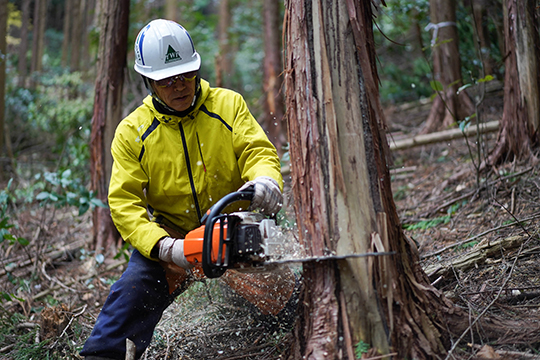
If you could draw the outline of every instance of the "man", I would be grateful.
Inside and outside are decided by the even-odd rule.
[[[231,90],[210,87],[199,75],[201,60],[187,31],[175,22],[160,19],[152,21],[141,30],[135,42],[135,69],[143,78],[150,95],[144,99],[143,104],[120,123],[111,146],[114,161],[109,190],[109,204],[113,220],[123,239],[135,248],[126,270],[120,279],[113,285],[92,332],[81,353],[87,359],[124,359],[126,337],[136,344],[136,357],[140,357],[150,343],[153,331],[166,307],[192,283],[192,264],[187,261],[182,240],[186,233],[200,226],[203,214],[218,200],[227,194],[249,186],[254,186],[255,194],[250,207],[269,215],[277,213],[281,208],[283,184],[276,150],[248,109],[242,97]],[[294,276],[286,271],[276,275],[269,285],[287,289],[276,296],[271,309],[261,309],[274,315],[284,307],[294,288]],[[227,271],[224,277],[229,285],[239,292],[251,281],[257,282],[257,275]],[[247,294],[245,298],[257,305],[257,295]]]

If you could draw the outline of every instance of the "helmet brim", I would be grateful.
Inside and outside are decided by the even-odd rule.
[[[140,74],[155,81],[163,79],[180,74],[199,70],[201,65],[201,61],[200,56],[196,51],[193,60],[187,63],[181,64],[177,66],[159,70],[153,71],[151,66],[145,66],[135,63],[134,68],[135,71]]]

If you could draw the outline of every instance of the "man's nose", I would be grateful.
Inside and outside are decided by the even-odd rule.
[[[177,78],[173,85],[173,87],[174,89],[183,90],[186,86],[185,80],[180,80],[182,79]]]

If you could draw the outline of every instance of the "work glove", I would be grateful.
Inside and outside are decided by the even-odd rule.
[[[159,259],[165,262],[172,262],[178,266],[185,269],[191,269],[194,265],[189,262],[186,258],[184,254],[184,240],[170,237],[165,237],[160,240],[158,244],[159,250]]]
[[[277,181],[272,178],[265,176],[260,176],[251,181],[249,181],[238,190],[241,191],[253,185],[255,192],[249,208],[250,210],[259,209],[263,213],[270,216],[275,215],[282,208],[283,197],[278,184]]]

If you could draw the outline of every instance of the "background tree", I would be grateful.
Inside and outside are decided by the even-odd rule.
[[[34,3],[33,31],[32,54],[31,69],[31,73],[40,72],[42,69],[42,61],[44,50],[44,44],[47,14],[47,10],[48,0],[35,0]]]
[[[28,70],[27,69],[28,34],[28,30],[30,25],[30,4],[31,0],[23,0],[21,6],[22,19],[21,20],[21,38],[19,50],[18,65],[18,87],[25,87]]]
[[[221,87],[231,87],[232,78],[233,62],[234,57],[232,51],[230,35],[229,33],[231,25],[231,12],[229,0],[219,0],[219,14],[218,33],[219,51],[216,57],[215,62],[216,86]]]
[[[67,68],[69,57],[71,38],[72,18],[73,20],[72,11],[74,4],[74,0],[65,0],[65,15],[63,19],[63,36],[61,58],[61,65]]]
[[[122,92],[127,52],[129,21],[129,0],[102,0],[102,15],[100,21],[100,41],[95,91],[94,110],[90,148],[91,148],[91,161],[92,189],[96,192],[99,199],[106,202],[112,162],[112,157],[110,153],[110,145],[116,128],[122,117]],[[108,209],[96,207],[93,214],[94,249],[99,252],[118,245],[119,236],[114,226]]]
[[[487,20],[488,12],[486,6],[488,1],[484,0],[469,0],[472,11],[472,16],[475,28],[475,33],[477,37],[476,42],[478,47],[478,51],[481,55],[481,59],[483,68],[483,73],[486,75],[495,75],[495,66],[493,57],[491,55],[491,40],[489,36],[489,31],[487,28]]]
[[[79,71],[80,67],[81,50],[83,44],[82,40],[84,23],[83,22],[83,14],[86,1],[82,0],[83,1],[73,1],[70,14],[71,20],[71,26],[69,38],[70,38],[70,62],[69,62],[71,71]]]
[[[529,159],[532,155],[532,147],[538,144],[538,131],[540,124],[540,71],[539,67],[540,45],[538,30],[537,3],[532,0],[504,0],[504,27],[506,56],[505,60],[504,103],[503,113],[500,125],[497,143],[489,156],[487,163],[493,164],[510,159]]]
[[[4,129],[5,123],[5,105],[6,83],[6,72],[7,50],[7,41],[6,43],[7,34],[8,0],[0,0],[0,154],[4,154],[4,139],[5,133]],[[0,179],[3,180],[4,174],[3,167],[0,167]]]
[[[436,87],[437,95],[434,99],[430,112],[422,132],[427,133],[442,128],[448,127],[457,121],[473,114],[474,106],[466,92],[457,91],[463,83],[461,72],[461,63],[459,49],[459,39],[456,20],[456,0],[430,0],[430,28],[432,28],[432,40],[431,45],[433,65],[433,80],[443,88]]]
[[[165,3],[165,18],[176,22],[179,22],[179,5],[180,1],[176,0],[166,0]]]
[[[281,73],[283,68],[280,19],[281,19],[280,9],[281,1],[277,0],[265,0],[263,7],[264,35],[264,47],[265,51],[263,69],[264,67],[264,82],[263,86],[265,97],[265,101],[264,114],[261,120],[264,128],[267,129],[269,137],[276,147],[281,156],[287,143],[286,130],[286,125],[283,118],[285,113],[284,100],[282,89],[283,78]]]

